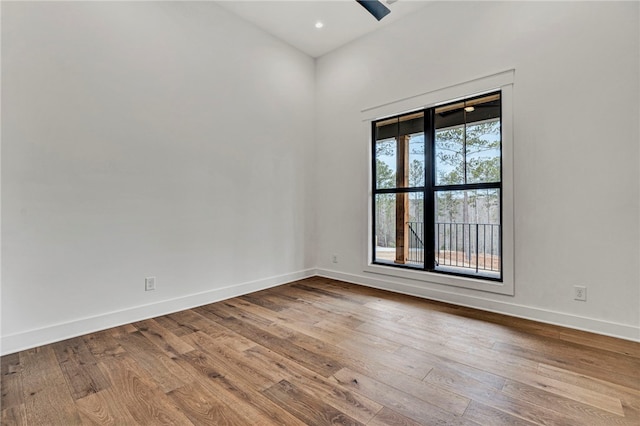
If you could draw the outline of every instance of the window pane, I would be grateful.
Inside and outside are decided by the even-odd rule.
[[[495,278],[500,278],[501,271],[500,189],[483,189],[481,190],[453,191],[440,191],[435,193],[435,236],[436,270],[442,271],[477,275]]]
[[[406,242],[407,248],[405,254],[405,264],[408,266],[424,267],[424,241],[425,241],[423,220],[424,216],[424,196],[422,192],[419,193],[407,193],[409,205],[405,223]]]
[[[446,185],[476,183],[499,182],[501,178],[501,113],[500,94],[496,93],[482,97],[448,104],[435,109],[435,184],[441,186]]]
[[[501,178],[501,140],[500,99],[498,94],[494,94],[469,102],[465,113],[466,125],[466,183],[500,182]]]
[[[425,162],[425,150],[424,133],[417,133],[409,136],[409,163],[408,165],[409,171],[408,187],[423,187],[425,174],[424,166]]]
[[[420,186],[424,186],[424,112],[420,111],[388,119],[381,120],[375,123],[375,189],[396,188],[404,188]]]
[[[464,101],[439,107],[435,111],[434,121],[435,129],[435,185],[465,184],[464,175],[465,170],[464,165]]]
[[[387,261],[392,262],[395,258],[396,236],[395,226],[396,224],[396,194],[377,194],[375,197],[375,209],[374,213],[375,227],[375,256],[374,261]]]
[[[376,141],[375,147],[376,153],[376,168],[375,172],[376,178],[376,189],[389,188],[394,188],[396,185],[396,166],[397,144],[395,139],[383,139],[385,140]]]
[[[464,126],[457,126],[452,128],[436,129],[435,136],[435,185],[464,184]]]
[[[422,192],[412,192],[410,193],[388,194],[376,194],[375,219],[376,231],[375,240],[376,244],[375,261],[423,268],[424,264],[424,226],[423,222],[424,212],[424,196]]]

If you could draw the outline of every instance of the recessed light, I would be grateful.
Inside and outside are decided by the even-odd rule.
[[[463,109],[468,113],[472,112],[476,109],[472,106],[468,106]]]
[[[315,28],[320,29],[324,27],[324,23],[320,21],[317,21],[315,24]]]

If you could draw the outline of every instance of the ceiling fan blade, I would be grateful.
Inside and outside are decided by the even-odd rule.
[[[362,6],[372,15],[379,21],[388,14],[390,13],[390,9],[389,9],[381,2],[377,0],[355,0]]]

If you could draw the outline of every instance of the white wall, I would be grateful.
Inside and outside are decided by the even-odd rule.
[[[4,353],[262,288],[311,274],[315,263],[314,249],[305,237],[313,232],[312,197],[314,122],[314,60],[209,2],[2,2],[2,340]],[[144,293],[144,277],[157,276],[157,291]]]
[[[360,283],[634,339],[640,339],[640,196],[639,109],[640,44],[638,3],[550,2],[468,2],[442,2],[429,5],[417,13],[320,58],[317,63],[317,173],[318,267],[321,274]],[[430,283],[389,278],[362,272],[367,245],[366,227],[362,225],[367,216],[368,136],[361,122],[361,110],[410,97],[515,67],[514,103],[515,241],[515,297],[503,296]],[[572,285],[587,285],[588,302],[573,301]],[[338,254],[338,264],[330,262],[333,253]]]

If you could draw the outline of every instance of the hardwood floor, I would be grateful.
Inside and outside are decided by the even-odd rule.
[[[434,425],[438,424],[485,425],[640,425],[640,344],[391,293],[322,278],[312,278],[241,297],[76,338],[2,357],[2,425],[71,425],[75,424],[150,425],[313,425],[336,424],[363,425]]]

